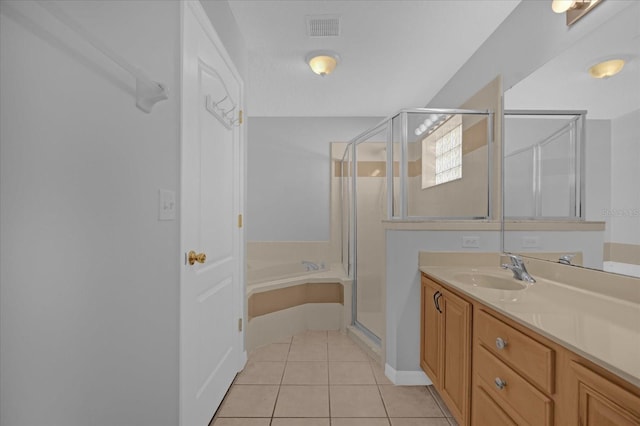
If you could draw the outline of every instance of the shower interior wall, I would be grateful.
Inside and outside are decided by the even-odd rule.
[[[346,141],[379,121],[379,117],[250,117],[248,121],[247,192],[246,228],[247,234],[247,261],[258,258],[272,262],[288,263],[304,260],[323,261],[327,263],[340,262],[340,226],[339,211],[334,206],[339,200],[336,196],[339,192],[331,190],[333,171],[330,143],[334,141]]]

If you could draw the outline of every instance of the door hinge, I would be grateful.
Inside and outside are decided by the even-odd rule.
[[[244,319],[240,318],[238,320],[238,331],[241,332],[243,327],[243,320]]]
[[[243,226],[243,218],[242,214],[239,214],[238,217],[238,228],[242,228]]]
[[[239,112],[239,116],[238,121],[240,125],[243,124],[243,110],[240,110]]]

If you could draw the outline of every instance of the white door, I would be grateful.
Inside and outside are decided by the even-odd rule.
[[[182,426],[206,426],[221,402],[235,375],[244,365],[243,335],[239,328],[239,321],[243,314],[242,257],[242,235],[238,220],[241,207],[243,160],[242,139],[238,121],[242,95],[242,82],[198,1],[181,2],[183,20],[182,67],[181,218],[181,249],[185,257],[181,272],[180,353],[180,420]],[[187,260],[189,251],[206,255],[206,259],[192,259],[193,265]]]

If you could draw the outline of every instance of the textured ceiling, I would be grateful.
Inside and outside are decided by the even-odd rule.
[[[357,1],[316,1],[230,0],[229,4],[248,47],[247,111],[250,116],[386,116],[404,107],[423,106],[428,102],[518,4],[520,0],[487,0]],[[341,36],[327,38],[309,38],[306,33],[306,15],[338,14],[341,18]],[[303,59],[309,52],[317,49],[329,49],[337,52],[342,58],[335,73],[323,78],[312,73]]]
[[[640,105],[640,2],[629,2],[629,6],[607,21],[573,46],[544,65],[505,93],[505,108],[514,109],[562,109],[587,110],[589,119],[612,119],[636,110]],[[599,80],[590,77],[587,70],[591,65],[613,57],[621,57],[626,59],[627,63],[621,72],[612,78]],[[592,13],[598,13],[598,8]]]

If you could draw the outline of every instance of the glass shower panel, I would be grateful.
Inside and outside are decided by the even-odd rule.
[[[339,164],[339,168],[336,173],[338,174],[340,182],[340,203],[341,243],[341,259],[343,267],[348,276],[352,276],[352,262],[353,256],[352,254],[353,248],[350,244],[353,239],[352,194],[353,187],[351,178],[352,164],[352,156],[353,152],[351,143],[345,149],[343,157]]]
[[[355,155],[356,167],[355,196],[356,228],[356,290],[355,301],[356,323],[379,338],[383,336],[385,324],[383,313],[383,292],[385,253],[383,220],[387,218],[387,194],[386,189],[387,167],[387,126],[383,126],[364,140],[357,143]]]
[[[540,146],[540,195],[541,215],[545,217],[568,217],[572,215],[572,182],[573,174],[571,166],[573,159],[573,145],[571,142],[571,132],[567,131],[562,133]]]
[[[435,110],[422,112],[407,112],[407,161],[406,165],[407,211],[409,217],[440,218],[485,218],[489,216],[488,206],[489,182],[490,169],[489,164],[490,147],[489,114],[469,114],[449,112],[445,110]]]
[[[584,119],[581,114],[568,114],[561,112],[541,112],[536,114],[529,112],[507,111],[505,115],[504,152],[504,213],[507,218],[579,218],[581,210],[581,170],[582,124]]]
[[[535,210],[533,190],[534,168],[534,153],[533,149],[527,149],[516,151],[506,155],[504,161],[504,196],[505,216],[514,217],[528,217],[535,216]],[[508,144],[505,144],[505,148],[508,149]]]
[[[400,183],[400,165],[402,160],[401,156],[402,144],[402,133],[401,116],[396,114],[390,121],[391,129],[387,149],[391,149],[390,157],[390,161],[392,165],[393,173],[388,174],[387,185],[390,189],[391,197],[387,204],[391,206],[392,211],[390,216],[394,218],[399,218],[402,216],[401,207],[401,201],[402,199]]]

